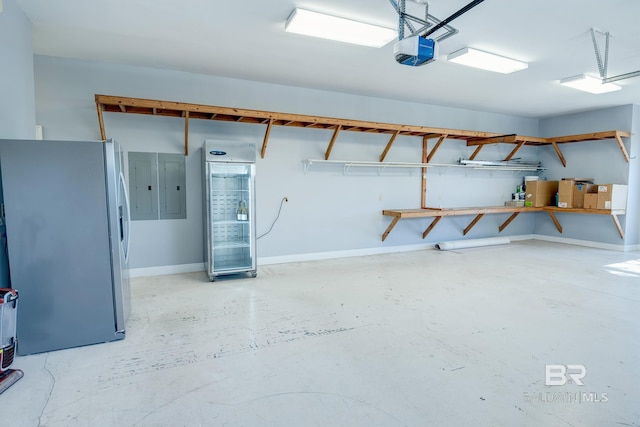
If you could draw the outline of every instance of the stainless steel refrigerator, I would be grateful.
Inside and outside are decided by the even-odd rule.
[[[222,142],[206,140],[203,149],[203,166],[205,202],[204,216],[205,220],[205,244],[207,259],[207,272],[212,282],[217,276],[240,273],[249,273],[252,277],[256,277],[256,243],[255,226],[256,222],[255,205],[255,171],[256,149],[255,144]]]
[[[0,140],[0,180],[3,190],[10,278],[12,287],[20,291],[20,305],[17,316],[18,354],[23,355],[105,342],[124,338],[126,322],[130,309],[128,257],[130,222],[127,189],[123,172],[123,153],[119,145],[111,141],[56,141]]]

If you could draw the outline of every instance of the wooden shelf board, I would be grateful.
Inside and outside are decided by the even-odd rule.
[[[477,215],[474,219],[465,229],[463,233],[465,236],[485,214],[506,214],[510,213],[511,215],[499,228],[500,233],[521,213],[546,211],[549,214],[559,232],[562,233],[562,228],[554,213],[566,213],[607,215],[612,217],[621,238],[624,238],[624,234],[618,220],[617,215],[626,215],[625,209],[610,210],[571,208],[559,208],[554,206],[538,207],[508,206],[496,206],[494,207],[479,207],[445,208],[405,209],[397,209],[383,210],[382,215],[393,217],[393,220],[384,233],[382,240],[384,241],[400,219],[423,218],[436,218],[423,234],[423,239],[430,232],[441,218],[449,216]]]
[[[266,124],[270,118],[275,126],[310,127],[318,127],[324,129],[332,129],[341,124],[344,131],[384,133],[406,135],[434,138],[447,134],[447,139],[459,139],[468,141],[469,145],[480,145],[492,143],[517,143],[525,140],[527,145],[544,145],[553,143],[564,143],[610,139],[630,136],[629,132],[611,131],[547,138],[513,135],[506,136],[498,133],[408,125],[386,123],[276,112],[167,101],[103,95],[97,94],[95,98],[96,103],[106,112],[117,112],[131,114],[140,114],[179,117],[184,117],[184,112],[188,111],[190,118],[258,124]]]
[[[504,206],[498,206],[494,207],[475,207],[453,208],[431,209],[403,209],[383,210],[383,215],[397,217],[402,219],[409,218],[434,217],[453,216],[488,214],[510,213],[519,212],[536,212],[544,210],[546,208],[538,207]]]
[[[98,116],[102,138],[106,140],[102,112],[151,115],[186,118],[187,114],[189,119],[197,119],[223,121],[252,124],[270,124],[276,126],[301,127],[319,129],[335,129],[339,126],[345,131],[421,137],[431,139],[444,136],[448,139],[466,141],[469,146],[479,146],[498,143],[508,143],[532,146],[610,139],[617,139],[630,136],[629,132],[611,131],[545,138],[488,132],[386,123],[319,116],[296,114],[179,102],[95,94],[95,100],[99,112]]]
[[[614,210],[598,209],[568,208],[561,208],[553,206],[538,207],[506,206],[496,206],[494,207],[472,207],[450,208],[416,209],[397,209],[383,210],[382,215],[389,216],[398,217],[402,219],[407,218],[433,217],[442,216],[456,216],[467,215],[508,213],[521,212],[519,213],[546,211],[585,214],[614,215],[624,215],[627,211],[623,209]]]

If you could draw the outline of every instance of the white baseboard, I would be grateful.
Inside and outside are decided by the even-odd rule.
[[[523,235],[505,236],[507,237],[512,241],[517,241],[534,240],[536,236],[537,235],[531,234],[526,234],[528,235]]]
[[[312,261],[393,253],[433,249],[436,242],[422,243],[424,244],[368,248],[339,251],[321,252],[268,257],[260,257],[257,261],[258,266],[297,262]],[[624,252],[636,251],[640,250],[640,245],[619,245],[559,237],[534,234],[507,236],[512,241],[538,240],[609,250]],[[143,277],[206,271],[205,263],[195,263],[191,264],[175,265],[130,269],[130,277]]]
[[[130,278],[139,277],[156,276],[187,273],[205,271],[205,263],[195,263],[193,264],[171,265],[154,267],[130,269],[129,272]]]
[[[424,243],[424,244],[387,247],[366,248],[350,250],[310,253],[258,258],[258,265],[268,265],[285,263],[309,261],[342,258],[392,253],[413,251],[429,249],[433,249],[435,243]]]
[[[561,237],[542,235],[537,235],[537,234],[533,236],[535,240],[548,241],[548,242],[561,243],[594,248],[623,252],[638,250],[638,245],[630,246],[632,245],[620,245],[598,242],[575,239]]]

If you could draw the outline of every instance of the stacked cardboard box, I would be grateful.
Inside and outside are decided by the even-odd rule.
[[[597,209],[617,210],[626,208],[627,185],[609,184],[597,186]]]
[[[526,181],[526,192],[525,206],[536,207],[552,206],[555,205],[555,196],[558,191],[558,181]]]
[[[584,195],[584,199],[583,208],[586,209],[597,209],[598,194],[597,193],[598,185],[594,185],[587,189],[587,191]]]
[[[596,187],[593,183],[593,178],[564,178],[559,182],[558,193],[558,207],[565,208],[584,208],[584,195],[590,191],[594,191]]]
[[[525,206],[543,207],[556,205],[555,197],[557,193],[557,206],[561,208],[616,210],[626,209],[627,185],[609,184],[593,184],[593,178],[564,178],[560,181],[527,181]]]

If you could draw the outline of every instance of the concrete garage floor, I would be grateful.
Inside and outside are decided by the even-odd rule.
[[[134,279],[132,309],[126,340],[122,341],[17,358],[14,367],[25,371],[25,377],[0,397],[3,408],[0,424],[8,426],[375,426],[640,426],[640,252],[624,253],[527,240],[506,246],[439,252],[433,250],[260,267],[258,278],[209,282],[203,273]],[[545,364],[585,365],[584,386],[573,384],[545,386]]]

